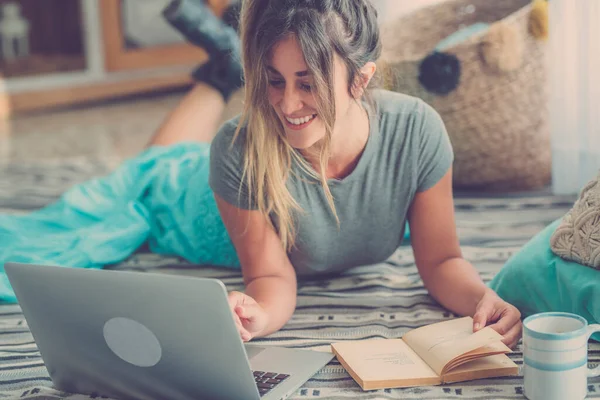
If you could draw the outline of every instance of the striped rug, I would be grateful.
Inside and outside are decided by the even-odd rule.
[[[407,330],[455,317],[442,308],[428,295],[419,278],[409,245],[401,247],[387,262],[354,269],[334,278],[300,282],[298,305],[293,318],[282,330],[265,339],[256,340],[261,344],[325,350],[332,341],[356,339],[401,337]],[[540,195],[486,197],[461,195],[456,198],[457,225],[465,258],[477,266],[486,281],[490,280],[508,258],[541,229],[568,210],[575,198]],[[523,397],[523,377],[495,378],[441,386],[369,391],[363,392],[335,359],[292,395],[291,399],[519,399]],[[0,398],[43,399],[87,399],[91,397],[55,391],[18,305],[2,305],[0,309]],[[49,203],[71,185],[106,171],[100,163],[70,162],[52,166],[43,165],[9,166],[0,170],[0,212],[24,213]],[[178,258],[163,257],[146,253],[138,253],[114,268],[120,269],[219,278],[232,290],[243,288],[241,277],[233,271],[191,265]],[[589,380],[589,397],[600,397],[600,377]],[[591,344],[590,365],[596,365],[600,360],[600,344]],[[517,364],[522,365],[522,350],[520,346],[510,356]]]

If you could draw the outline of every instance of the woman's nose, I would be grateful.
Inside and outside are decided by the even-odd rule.
[[[303,103],[299,91],[294,88],[289,88],[289,87],[284,90],[283,96],[281,100],[280,105],[282,112],[287,115],[291,115],[295,112],[301,110],[303,107]]]

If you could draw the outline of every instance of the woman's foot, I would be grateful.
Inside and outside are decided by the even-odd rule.
[[[233,0],[228,6],[225,10],[222,16],[222,19],[225,24],[231,27],[237,32],[239,29],[239,18],[240,16],[242,3],[241,0]]]
[[[222,20],[217,17],[203,0],[174,0],[163,10],[163,14],[167,21],[185,37],[190,42],[206,50],[211,55],[231,52],[229,53],[239,54],[239,38],[235,30],[229,26],[225,25]]]
[[[206,50],[210,57],[209,61],[196,69],[193,73],[193,78],[211,85],[221,93],[226,102],[232,93],[243,85],[243,75],[240,57],[240,43],[238,35],[232,27],[227,25],[213,13],[209,6],[202,0],[174,0],[164,9],[163,14],[167,21],[185,37],[191,43]],[[226,11],[230,24],[235,18],[235,2]]]
[[[219,91],[222,95],[225,102],[227,102],[232,93],[239,89],[243,86],[243,71],[239,59],[235,59],[228,54],[211,57],[209,61],[195,69],[191,76],[197,81],[205,82]]]

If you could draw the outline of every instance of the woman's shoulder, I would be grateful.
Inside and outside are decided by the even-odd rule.
[[[237,129],[240,124],[241,119],[241,115],[238,115],[224,122],[220,127],[215,137],[223,137],[229,139],[233,138]],[[243,131],[239,133],[244,133],[245,129],[241,129]]]
[[[382,89],[376,89],[372,94],[374,100],[379,114],[383,117],[392,115],[413,116],[426,116],[437,113],[433,108],[420,98],[406,94]]]
[[[393,92],[385,90],[379,90],[373,93],[373,97],[376,107],[380,129],[384,136],[404,141],[405,138],[415,138],[432,133],[432,131],[444,131],[444,125],[440,115],[433,107],[420,98],[401,93]]]
[[[240,153],[244,146],[245,140],[245,128],[240,129],[239,133],[236,138],[236,133],[242,117],[239,115],[224,122],[216,133],[211,145],[211,151],[221,153],[225,152],[229,154],[233,149],[236,153]]]

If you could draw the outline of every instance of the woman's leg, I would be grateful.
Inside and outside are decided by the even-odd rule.
[[[185,96],[175,109],[169,114],[157,131],[149,143],[149,146],[167,146],[176,143],[190,141],[210,142],[216,133],[226,105],[225,101],[221,93],[212,86],[203,82],[198,82]]]
[[[211,9],[202,0],[173,0],[164,11],[165,19],[192,43],[205,49],[209,55],[209,61],[195,70],[192,76],[197,83],[168,116],[149,143],[150,146],[158,145],[165,146],[186,141],[210,142],[216,134],[227,102],[231,94],[242,86],[242,71],[239,59],[239,39],[235,30],[228,26],[212,13]]]

